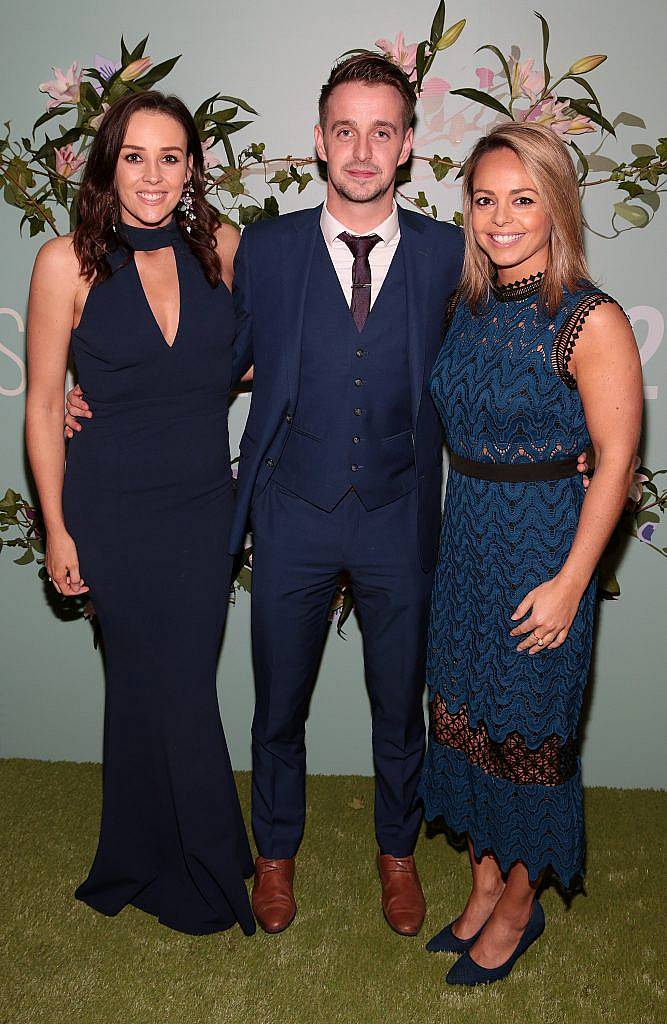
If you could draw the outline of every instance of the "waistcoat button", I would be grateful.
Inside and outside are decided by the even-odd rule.
[[[359,444],[360,442],[360,437],[355,435],[353,438],[353,443],[355,444]]]
[[[351,470],[352,472],[356,472],[358,469],[359,468],[357,464],[352,464],[351,466]]]
[[[354,409],[354,415],[358,417],[362,415],[362,409],[358,407]]]
[[[275,464],[273,459],[268,457],[265,461],[266,466],[273,469]]]
[[[364,381],[360,378],[355,378],[354,383],[356,387],[360,387],[363,385]]]

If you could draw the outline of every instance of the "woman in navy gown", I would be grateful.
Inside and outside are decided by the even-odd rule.
[[[448,328],[432,376],[432,394],[442,416],[451,452],[440,553],[433,591],[427,667],[431,728],[421,787],[428,819],[442,815],[451,828],[467,836],[473,885],[464,912],[430,941],[428,949],[462,954],[447,976],[448,982],[473,985],[503,978],[544,927],[544,913],[534,894],[543,872],[549,867],[566,886],[582,871],[584,851],[582,795],[577,729],[590,661],[595,599],[595,567],[627,498],[641,421],[642,389],[638,351],[628,321],[619,306],[590,282],[583,252],[577,179],[567,148],[550,130],[538,125],[509,123],[495,129],[477,144],[468,162],[464,182],[465,261],[461,284],[448,312]],[[597,468],[585,500],[575,456],[592,442]]]
[[[48,242],[39,253],[33,274],[29,313],[28,449],[47,528],[47,569],[58,591],[67,596],[90,592],[104,637],[106,684],[102,820],[98,849],[89,874],[76,896],[108,916],[132,903],[178,931],[202,935],[239,924],[248,935],[255,930],[244,881],[254,868],[222,730],[216,694],[216,664],[228,601],[231,567],[226,544],[233,500],[227,428],[234,318],[229,286],[235,231],[221,228],[205,199],[202,149],[194,120],[179,100],[155,92],[126,96],[108,110],[91,149],[79,199],[80,224],[73,235]],[[63,384],[70,345],[93,417],[69,444],[65,466],[62,432]]]

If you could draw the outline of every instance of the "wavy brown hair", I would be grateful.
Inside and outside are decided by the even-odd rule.
[[[466,163],[463,184],[463,218],[465,238],[465,253],[462,275],[457,294],[467,302],[473,314],[487,301],[496,276],[494,264],[477,242],[472,229],[472,210],[475,172],[481,159],[488,153],[504,149],[510,150],[519,158],[533,181],[551,221],[548,261],[540,287],[541,302],[551,317],[562,301],[564,288],[573,293],[581,287],[583,282],[590,279],[584,251],[580,197],[575,169],[567,147],[550,129],[540,124],[509,122],[497,126],[477,142]]]
[[[73,244],[83,277],[93,284],[99,284],[110,276],[111,270],[105,254],[116,245],[125,245],[131,258],[131,250],[113,229],[120,219],[120,206],[115,183],[116,168],[130,119],[137,111],[149,111],[170,116],[183,127],[187,140],[187,156],[192,158],[191,182],[194,189],[192,211],[197,216],[191,223],[191,233],[183,232],[190,248],[199,261],[210,285],[214,287],[220,282],[221,264],[217,251],[215,233],[220,223],[215,210],[208,202],[205,193],[205,169],[202,145],[194,119],[183,102],[175,96],[167,96],[157,90],[127,94],[112,104],[102,120],[89,153],[78,199],[78,224],[74,233]],[[183,216],[176,208],[173,215],[184,230]]]

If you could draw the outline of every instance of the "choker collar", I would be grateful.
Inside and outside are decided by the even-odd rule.
[[[117,227],[118,235],[135,251],[151,251],[172,246],[182,237],[180,229],[176,220],[172,219],[167,225],[155,228],[146,228],[133,226],[122,222]]]
[[[539,291],[544,274],[540,272],[514,283],[503,285],[495,283],[493,287],[496,298],[500,301],[514,301],[522,299],[535,294]]]

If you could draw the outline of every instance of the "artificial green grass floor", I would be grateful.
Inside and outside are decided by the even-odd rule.
[[[314,777],[309,780],[307,830],[297,864],[296,890],[299,910],[295,923],[283,935],[245,937],[238,927],[218,935],[195,938],[172,932],[133,907],[108,920],[72,898],[74,889],[86,874],[97,839],[101,772],[97,765],[11,760],[0,762],[2,937],[0,1024],[227,1024],[406,1024],[451,1021],[457,1024],[548,1024],[602,1022],[645,1024],[667,1021],[664,968],[666,792],[594,789],[586,793],[588,844],[587,895],[576,896],[569,911],[553,887],[542,895],[548,929],[505,982],[488,988],[463,991],[447,987],[442,979],[453,957],[425,953],[425,940],[462,909],[469,875],[465,856],[449,846],[443,835],[421,836],[416,854],[429,907],[425,927],[417,939],[402,938],[389,930],[380,911],[372,816],[372,780],[358,777]],[[237,776],[245,812],[248,808],[249,776]]]

